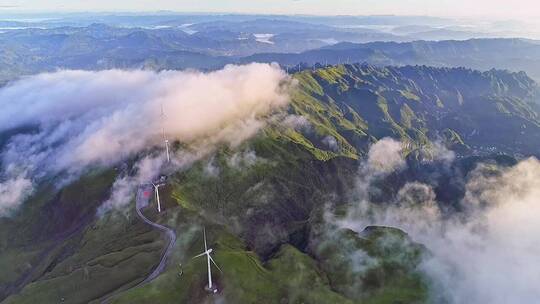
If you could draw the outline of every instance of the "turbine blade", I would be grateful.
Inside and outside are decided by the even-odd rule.
[[[208,255],[211,261],[222,274],[222,271],[218,265],[216,263],[213,258],[209,255]]]
[[[203,227],[203,234],[204,240],[205,252],[208,251],[206,238],[205,227]]]
[[[200,257],[201,257],[207,254],[207,252],[204,252],[200,254],[193,257],[192,259],[194,259]]]

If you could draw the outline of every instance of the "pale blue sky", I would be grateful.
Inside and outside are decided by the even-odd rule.
[[[480,16],[502,18],[510,18],[540,16],[540,0],[115,0],[0,0],[0,10],[7,10],[72,11],[146,11],[169,10],[181,12],[222,12],[255,13],[300,14],[334,15],[338,14],[355,15],[382,14],[411,15],[431,15],[435,16],[476,17]]]

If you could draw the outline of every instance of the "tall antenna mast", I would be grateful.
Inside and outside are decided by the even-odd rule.
[[[165,145],[166,151],[167,162],[170,162],[169,142],[165,135],[164,124],[166,116],[165,115],[163,108],[163,104],[161,104],[161,116],[160,114],[162,125],[162,137],[164,141]]]

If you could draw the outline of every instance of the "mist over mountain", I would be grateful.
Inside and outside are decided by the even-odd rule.
[[[32,190],[22,189],[18,204],[3,205],[11,211],[1,220],[3,247],[2,261],[11,261],[9,276],[3,278],[3,293],[6,303],[24,303],[38,296],[48,302],[59,297],[84,302],[102,298],[110,293],[110,283],[119,287],[117,302],[145,302],[151,289],[158,291],[159,297],[202,301],[203,295],[193,296],[190,285],[181,285],[173,265],[187,263],[183,273],[197,286],[205,281],[202,269],[189,261],[191,252],[200,240],[191,226],[205,225],[217,247],[217,263],[226,264],[223,276],[224,296],[228,301],[248,302],[260,299],[315,299],[303,292],[315,279],[319,287],[319,301],[353,302],[389,297],[406,301],[424,301],[434,295],[452,303],[466,296],[482,301],[491,299],[468,289],[457,288],[455,293],[432,293],[431,281],[441,288],[449,287],[453,279],[439,272],[456,261],[439,255],[440,243],[431,243],[420,227],[415,231],[402,218],[410,217],[405,209],[385,209],[394,204],[432,214],[468,216],[465,200],[469,201],[479,163],[510,171],[516,160],[501,153],[517,156],[535,154],[540,140],[538,114],[532,105],[536,98],[536,84],[524,74],[500,71],[480,72],[470,70],[420,67],[382,68],[366,65],[346,65],[295,73],[290,106],[267,117],[244,143],[217,145],[214,152],[201,154],[201,146],[167,126],[171,138],[182,144],[173,148],[173,159],[179,166],[170,177],[171,182],[162,193],[166,214],[158,215],[153,208],[145,211],[148,215],[182,232],[167,278],[143,287],[131,289],[153,266],[163,241],[148,227],[137,221],[129,202],[137,184],[152,176],[164,165],[162,156],[149,150],[112,159],[114,169],[104,162],[67,181],[59,174],[33,181]],[[58,89],[32,83],[52,79],[86,78],[85,84],[118,86],[133,93],[132,86],[106,81],[110,72],[61,72],[26,79],[2,89],[2,95],[22,101],[18,106],[43,100],[56,104],[63,95],[49,95]],[[70,143],[70,133],[59,137],[60,124],[53,133],[48,131],[50,108],[39,106],[43,112],[28,117],[38,117],[41,131],[13,136],[7,131],[30,122],[23,114],[4,131],[3,168],[17,165],[7,158],[19,140],[35,137],[50,139],[28,143],[28,151],[38,152],[32,158],[61,149],[51,138]],[[260,81],[260,74],[272,75],[273,71],[262,66],[228,68],[204,78],[232,73],[244,78],[225,77],[226,81]],[[142,78],[141,89],[155,91],[144,77],[155,77],[167,83],[169,77],[186,79],[199,75],[151,74],[132,71],[121,78]],[[381,212],[396,212],[391,217],[369,219],[356,211],[382,207]],[[120,115],[133,106],[133,102],[122,101],[112,121],[121,122]],[[109,94],[93,95],[88,103],[109,102]],[[96,115],[75,111],[71,123]],[[4,195],[15,192],[14,180],[3,184]],[[373,225],[391,225],[410,234],[384,228],[364,228]],[[273,287],[266,294],[256,293],[257,284]],[[303,268],[292,281],[282,279],[290,276],[295,266]],[[74,86],[72,79],[54,82],[56,86]],[[81,145],[81,155],[97,149]],[[39,94],[22,97],[25,92],[37,92],[38,88],[45,88]],[[98,242],[107,234],[107,242],[89,246],[87,242]],[[22,249],[34,253],[15,258]],[[479,276],[473,284],[490,284]],[[227,134],[237,136],[244,131],[232,129]],[[135,94],[141,101],[148,100],[147,94]],[[109,277],[103,284],[95,284],[99,277]],[[57,283],[66,287],[60,290],[52,289]],[[259,71],[251,76],[245,73],[251,69]],[[84,295],[74,286],[84,286]],[[118,137],[125,132],[115,128]],[[216,121],[210,117],[203,125]],[[510,256],[519,259],[520,251]],[[26,178],[36,177],[34,170]],[[292,269],[282,268],[290,262]],[[111,92],[103,87],[97,91]]]
[[[520,39],[474,39],[462,41],[419,41],[402,43],[390,42],[377,42],[362,44],[342,43],[315,50],[308,51],[298,54],[257,54],[242,60],[246,62],[254,61],[261,62],[277,62],[283,65],[293,66],[303,62],[309,65],[318,64],[329,64],[365,62],[382,66],[389,65],[424,65],[440,67],[466,67],[483,71],[489,70],[493,68],[506,69],[517,72],[524,71],[534,79],[540,79],[540,46],[537,42]]]
[[[424,65],[450,67],[466,67],[482,70],[494,68],[526,72],[537,80],[540,76],[539,44],[535,40],[517,39],[494,39],[500,37],[516,37],[486,33],[471,33],[454,21],[446,20],[383,18],[333,18],[262,16],[237,16],[233,15],[213,16],[188,15],[130,16],[101,15],[90,17],[85,21],[76,15],[49,21],[6,21],[4,29],[0,29],[0,62],[3,68],[0,74],[0,81],[5,82],[24,75],[60,69],[83,69],[88,70],[118,68],[139,68],[159,70],[192,68],[207,70],[215,70],[232,63],[277,62],[287,66],[368,62],[379,65]],[[448,29],[440,28],[441,24],[447,24]],[[419,39],[436,40],[432,41],[418,41]]]
[[[0,288],[0,303],[235,303],[386,304],[403,303],[482,304],[533,303],[540,297],[537,261],[540,233],[538,200],[540,185],[540,41],[534,40],[536,28],[525,21],[507,22],[407,16],[303,16],[215,14],[180,14],[166,11],[153,14],[117,13],[19,14],[5,17],[0,13],[0,59]]]

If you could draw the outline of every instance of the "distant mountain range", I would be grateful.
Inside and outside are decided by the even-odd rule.
[[[316,65],[365,62],[379,66],[394,65],[426,65],[442,67],[466,67],[485,71],[494,68],[525,72],[534,79],[540,79],[540,42],[535,40],[515,39],[476,39],[460,41],[449,40],[439,41],[390,42],[403,39],[392,34],[366,29],[340,29],[329,25],[309,24],[296,21],[280,22],[267,19],[257,19],[238,22],[223,21],[203,22],[187,26],[149,28],[133,27],[114,27],[103,24],[93,24],[82,27],[23,28],[0,33],[0,83],[20,76],[59,69],[78,69],[97,70],[115,68],[180,69],[193,68],[212,71],[230,63],[267,62],[276,62],[289,67],[305,68]],[[383,40],[387,42],[352,43],[339,41],[368,41]],[[401,30],[408,31],[418,31],[424,28],[410,27]]]
[[[199,152],[199,145],[171,139],[172,156],[189,159],[179,167],[166,165],[167,183],[159,189],[163,211],[158,213],[152,203],[141,210],[148,219],[176,231],[177,239],[162,273],[149,284],[142,284],[164,259],[168,245],[159,232],[139,219],[131,195],[146,195],[137,172],[149,169],[163,152],[153,144],[114,163],[96,164],[80,172],[40,173],[39,178],[24,175],[9,184],[0,179],[0,195],[26,181],[34,187],[9,216],[0,216],[0,302],[7,304],[62,303],[287,303],[336,304],[453,303],[446,293],[438,294],[441,286],[422,269],[431,253],[428,244],[397,228],[364,225],[356,232],[339,223],[353,210],[401,205],[400,195],[412,196],[404,208],[437,207],[443,217],[458,214],[460,221],[466,219],[462,198],[471,194],[467,185],[476,175],[495,176],[503,174],[495,168],[514,165],[526,157],[540,155],[540,40],[492,38],[502,29],[518,34],[521,24],[491,24],[489,31],[446,18],[382,16],[337,16],[187,15],[161,12],[154,15],[110,14],[19,15],[18,20],[0,21],[0,88],[23,76],[60,69],[104,70],[121,69],[180,70],[184,69],[217,70],[226,65],[256,62],[278,62],[294,80],[288,105],[256,120],[257,129],[251,130],[250,122],[245,122],[250,138],[235,145],[219,144],[191,164],[190,154]],[[12,171],[10,158],[29,136],[28,148],[39,159],[43,151],[73,137],[72,113],[60,129],[46,136],[31,136],[46,125],[25,124],[0,132],[0,147],[2,172]],[[370,152],[380,142],[396,146],[397,167],[386,173],[369,167]],[[192,258],[204,248],[203,227],[215,260],[224,270],[212,272],[220,293],[210,295],[204,291],[207,281],[205,260]],[[106,142],[124,149],[138,133],[125,140],[109,140],[111,133],[103,132],[95,141],[96,146]],[[132,130],[132,119],[154,114],[137,104],[128,104],[135,114],[124,129]],[[116,192],[127,205],[104,213],[99,210],[117,197]],[[182,121],[175,110],[168,110],[166,119]],[[115,116],[105,123],[122,133]],[[34,93],[28,98],[49,101],[46,95]],[[192,86],[194,99],[206,86]],[[226,87],[235,89],[238,82],[227,78]],[[124,89],[118,92],[119,101],[132,92]],[[66,105],[79,102],[78,98],[66,98]],[[85,120],[84,132],[96,127]],[[95,103],[99,111],[110,111],[101,103]],[[474,225],[472,230],[484,230],[488,226]],[[6,103],[19,96],[9,93]],[[232,132],[219,124],[219,132]],[[383,165],[389,155],[381,151]],[[485,172],[474,169],[485,163]],[[99,82],[111,83],[109,78],[99,78]],[[29,103],[29,111],[41,106]],[[58,88],[53,95],[65,95]],[[251,98],[251,88],[244,93]]]
[[[390,65],[425,65],[441,67],[466,67],[485,71],[493,68],[527,72],[533,78],[540,79],[540,43],[534,40],[514,39],[474,39],[462,41],[418,41],[401,43],[391,42],[377,42],[361,44],[349,43],[342,43],[318,49],[296,54],[258,54],[241,59],[244,62],[254,61],[261,62],[277,62],[284,65],[293,65],[304,62],[310,65],[317,63],[330,64],[364,62],[381,66]]]

